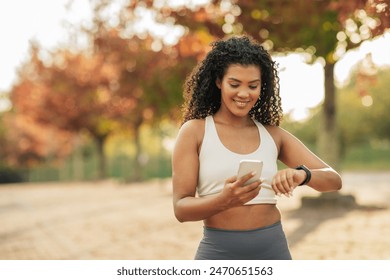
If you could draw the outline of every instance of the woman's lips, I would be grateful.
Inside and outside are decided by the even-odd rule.
[[[241,108],[246,107],[246,106],[249,102],[250,101],[239,100],[235,100],[234,98],[234,102],[235,102],[237,106]]]

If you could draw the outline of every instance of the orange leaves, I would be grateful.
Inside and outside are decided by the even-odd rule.
[[[63,61],[59,66],[55,64],[51,67],[48,68],[53,78],[55,79],[57,75],[72,80],[81,87],[87,86],[106,85],[118,79],[118,72],[114,63],[107,61],[103,55],[96,55],[85,53],[80,53],[74,54],[66,50],[64,50],[55,54],[55,61]]]
[[[197,56],[199,59],[205,55],[209,49],[209,45],[212,41],[214,37],[210,36],[207,32],[201,31],[197,31],[199,32],[189,34],[181,38],[181,39],[178,44],[178,47],[180,55],[185,58],[186,57]]]
[[[35,154],[37,158],[44,158],[51,153],[45,148],[50,146],[50,140],[63,133],[76,133],[88,131],[91,137],[101,142],[111,133],[116,133],[121,126],[128,130],[139,129],[140,125],[146,122],[151,123],[180,110],[179,105],[182,101],[182,85],[185,77],[195,65],[195,57],[200,57],[204,55],[212,38],[207,31],[200,31],[181,41],[179,46],[165,45],[161,38],[154,38],[149,34],[134,34],[134,10],[136,5],[131,2],[128,11],[125,7],[121,12],[128,12],[128,15],[120,15],[120,21],[117,27],[111,27],[103,21],[98,13],[94,19],[94,26],[88,31],[80,27],[80,32],[85,32],[92,45],[81,51],[66,48],[54,50],[46,55],[47,61],[39,55],[42,50],[37,46],[32,46],[30,59],[23,65],[19,75],[19,81],[10,92],[15,120],[20,119],[15,127],[15,136],[25,140],[15,145],[15,153],[18,148],[20,159],[27,154]],[[205,10],[200,9],[195,20],[202,21],[206,15]],[[44,131],[52,131],[53,135],[47,138]],[[150,1],[144,8],[151,8],[154,1]],[[158,49],[155,45],[158,39],[161,44]],[[54,154],[61,154],[61,147],[56,147],[60,150]]]
[[[12,166],[22,166],[29,167],[45,160],[48,156],[57,157],[62,157],[67,155],[71,150],[70,140],[71,134],[57,129],[53,127],[37,123],[33,118],[27,115],[18,114],[16,115],[7,115],[4,120],[5,125],[7,132],[8,130],[7,137],[8,142],[5,148],[6,148],[8,163]]]

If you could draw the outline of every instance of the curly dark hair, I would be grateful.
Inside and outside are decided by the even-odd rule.
[[[277,71],[277,65],[272,59],[269,53],[256,41],[250,36],[245,35],[243,36],[235,36],[222,40],[217,40],[211,44],[212,49],[200,63],[194,68],[192,72],[187,78],[184,85],[184,96],[185,100],[183,108],[184,114],[184,118],[183,123],[192,119],[201,119],[216,113],[220,107],[221,103],[221,91],[216,85],[216,79],[222,79],[230,65],[234,64],[259,66],[261,73],[261,91],[259,99],[249,113],[250,117],[263,124],[270,125],[279,125],[283,115],[281,105],[281,99],[279,93],[279,79]]]

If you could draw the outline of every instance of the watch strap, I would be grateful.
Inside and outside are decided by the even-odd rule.
[[[306,185],[311,179],[311,172],[305,165],[301,165],[294,168],[297,170],[301,170],[305,171],[306,175],[306,179],[300,184],[299,185],[299,186]]]

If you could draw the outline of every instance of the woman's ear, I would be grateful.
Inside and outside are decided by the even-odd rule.
[[[221,81],[218,77],[216,80],[216,85],[220,90],[221,88]]]

